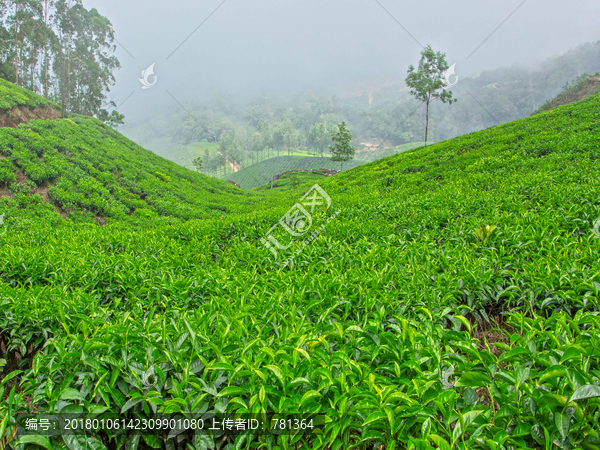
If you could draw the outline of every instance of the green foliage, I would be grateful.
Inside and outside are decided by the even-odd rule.
[[[0,130],[1,154],[24,170],[54,148],[62,157],[56,185],[74,206],[105,200],[116,212],[106,227],[99,227],[77,209],[81,222],[63,221],[39,195],[21,193],[0,202],[8,232],[0,237],[0,357],[6,361],[0,384],[0,438],[8,439],[19,414],[26,411],[99,413],[103,417],[147,417],[156,413],[188,417],[218,412],[297,413],[321,419],[318,433],[287,436],[202,437],[186,431],[175,438],[161,431],[138,439],[113,432],[95,434],[79,445],[68,437],[51,437],[52,448],[197,448],[364,449],[595,449],[600,447],[600,275],[597,270],[600,240],[594,238],[592,225],[600,211],[597,125],[600,118],[599,95],[536,116],[380,160],[318,181],[340,214],[324,226],[324,212],[314,209],[313,228],[320,230],[307,246],[299,237],[289,250],[301,249],[291,265],[280,265],[259,241],[300,199],[301,193],[283,189],[247,193],[169,163],[148,153],[95,119],[36,121],[15,130]],[[196,220],[167,222],[161,213],[183,218],[177,205],[187,201],[193,214],[210,200],[210,189],[222,191],[211,206],[225,208]],[[142,185],[151,203],[136,195],[126,201],[144,201],[131,215],[116,216],[129,188]],[[479,231],[487,245],[476,245],[473,231],[485,223],[499,224]]]
[[[196,157],[192,162],[197,171],[200,172],[203,170],[204,164],[203,166],[203,161],[201,157]]]
[[[323,96],[308,92],[291,100],[260,95],[250,98],[225,94],[211,96],[198,110],[191,103],[185,105],[193,118],[185,111],[166,117],[159,115],[141,125],[123,130],[126,136],[158,154],[188,168],[193,168],[191,161],[197,156],[204,156],[196,150],[201,146],[218,146],[218,140],[227,130],[234,128],[247,144],[235,159],[245,167],[285,154],[285,147],[275,146],[272,133],[288,117],[299,136],[295,143],[303,150],[312,150],[319,156],[321,151],[315,143],[315,128],[325,126],[329,131],[342,121],[346,121],[356,138],[357,158],[368,152],[361,150],[360,145],[379,144],[383,141],[394,146],[423,140],[423,124],[426,119],[426,112],[411,95],[397,84],[386,86],[376,84],[358,92],[354,89],[343,90],[336,95]],[[432,102],[429,113],[428,144],[445,140],[529,116],[548,100],[559,93],[566,81],[585,73],[594,73],[600,70],[600,42],[581,44],[564,54],[547,59],[533,69],[516,65],[483,71],[476,77],[465,76],[459,63],[457,70],[460,81],[452,90],[454,98],[461,99],[450,107],[439,102]],[[213,176],[221,177],[225,169],[222,164],[205,172]],[[211,155],[203,160],[208,169],[210,160],[218,162],[211,147]],[[260,133],[262,144],[256,140],[255,133]],[[173,145],[174,141],[189,144],[185,145]],[[379,151],[371,151],[371,155],[379,155]],[[322,148],[327,149],[330,142],[326,142]]]
[[[598,72],[594,75],[582,74],[575,79],[571,84],[567,82],[562,91],[558,96],[551,100],[549,100],[533,114],[537,114],[551,109],[556,107],[578,101],[589,96],[594,95],[600,92],[600,72]]]
[[[111,220],[124,220],[132,216],[138,223],[147,213],[134,215],[137,209],[151,211],[153,216],[161,216],[170,223],[183,219],[203,218],[222,213],[223,204],[229,212],[240,211],[245,208],[237,199],[241,197],[252,197],[252,194],[240,192],[225,182],[199,175],[161,158],[133,143],[96,119],[77,116],[72,119],[61,119],[54,121],[33,121],[16,129],[0,127],[0,183],[8,187],[11,193],[33,194],[47,191],[47,201],[63,213],[78,211]],[[17,184],[18,171],[26,178]]]
[[[481,243],[485,245],[491,236],[494,230],[498,228],[494,224],[493,226],[487,225],[488,226],[481,225],[480,229],[479,229],[473,232],[477,240],[477,242]]]
[[[287,151],[289,157],[292,149],[298,147],[299,134],[298,130],[296,130],[289,117],[281,122],[277,126],[273,132],[273,143],[276,148],[285,148]]]
[[[439,100],[443,103],[452,103],[452,92],[444,89],[446,85],[444,75],[449,68],[445,55],[440,52],[435,52],[429,45],[421,51],[421,57],[417,70],[413,65],[409,66],[406,82],[407,86],[411,89],[410,92],[417,100],[428,103],[434,100]]]
[[[256,189],[262,191],[274,189],[275,190],[285,190],[292,191],[302,187],[309,189],[316,183],[318,184],[323,182],[326,176],[320,171],[303,171],[301,172],[294,172],[283,175],[278,179],[273,181],[272,188],[271,186],[271,182],[269,182],[264,185]]]
[[[343,170],[343,163],[354,158],[355,150],[350,144],[352,140],[352,136],[345,122],[342,122],[332,134],[331,137],[333,144],[329,146],[329,149],[332,154],[331,160],[337,162],[341,162],[340,170]]]
[[[47,97],[60,103],[63,112],[81,114],[97,117],[113,126],[122,123],[123,116],[115,112],[110,115],[103,108],[107,103],[107,93],[114,82],[113,70],[120,67],[119,61],[111,54],[115,51],[113,25],[94,8],[87,10],[80,1],[62,0],[1,0],[0,5],[0,37],[2,41],[2,65],[11,64],[15,69],[8,74],[4,66],[1,71],[20,87],[43,93]],[[5,102],[0,101],[0,109],[8,109],[15,99],[10,99]]]
[[[421,53],[421,58],[417,69],[412,65],[409,66],[408,75],[405,81],[410,90],[411,95],[420,101],[427,104],[426,117],[425,145],[427,145],[429,116],[429,106],[432,101],[438,100],[442,102],[451,104],[456,101],[452,97],[452,91],[445,91],[446,83],[444,78],[444,74],[449,68],[445,55],[440,52],[435,53],[429,44]]]
[[[339,170],[338,164],[327,157],[322,158],[318,157],[302,156],[279,156],[242,168],[237,172],[227,175],[226,179],[234,181],[240,184],[243,189],[249,189],[256,188],[270,182],[271,178],[275,175],[294,170],[309,170],[325,168],[331,170]],[[353,168],[365,163],[367,161],[353,160],[346,163],[346,170]]]
[[[47,106],[57,109],[60,109],[59,105],[44,98],[26,89],[21,88],[6,80],[0,78],[0,110],[9,110],[18,106],[25,106],[29,108],[33,108]]]
[[[320,152],[320,156],[323,157],[323,151],[328,148],[331,142],[331,135],[327,128],[327,124],[323,122],[312,125],[307,135],[307,140],[309,145]]]
[[[8,185],[8,184],[16,182],[16,178],[15,173],[16,169],[10,160],[6,158],[0,158],[0,183],[4,185]]]
[[[109,114],[105,109],[101,109],[98,115],[98,119],[105,123],[112,128],[117,129],[119,125],[123,124],[125,116],[121,114],[114,110]]]

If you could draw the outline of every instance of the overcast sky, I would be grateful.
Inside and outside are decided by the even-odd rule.
[[[455,64],[458,75],[474,75],[482,70],[519,63],[530,64],[565,52],[581,43],[600,41],[600,0],[451,0],[400,1],[396,0],[186,0],[83,0],[87,8],[96,8],[112,21],[119,44],[116,54],[123,67],[116,73],[117,83],[109,96],[119,104],[129,97],[119,110],[130,118],[175,104],[168,91],[181,103],[215,88],[236,92],[295,92],[310,89],[329,89],[372,80],[395,78],[404,80],[408,65],[418,63],[422,46],[431,44],[435,50],[446,53],[449,64]],[[154,62],[157,79],[154,87],[144,90],[140,82],[141,72]]]

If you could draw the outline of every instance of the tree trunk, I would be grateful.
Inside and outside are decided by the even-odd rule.
[[[426,114],[426,123],[425,140],[425,146],[427,145],[428,129],[428,123],[429,119],[428,118],[429,104],[429,100],[427,101]]]
[[[44,74],[45,81],[44,92],[45,98],[48,98],[48,42],[47,38],[48,16],[48,0],[45,0],[45,9],[44,13],[45,17],[44,43],[44,58],[45,76]]]

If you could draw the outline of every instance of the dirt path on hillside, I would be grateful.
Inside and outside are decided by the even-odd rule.
[[[241,168],[240,164],[235,161],[230,161],[224,154],[219,151],[216,152],[224,158],[226,158],[225,159],[228,165],[229,164],[232,169],[234,173],[240,170]]]

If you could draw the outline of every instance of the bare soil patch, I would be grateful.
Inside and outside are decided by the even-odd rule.
[[[0,127],[9,127],[16,128],[19,124],[26,123],[32,120],[38,119],[47,120],[55,120],[60,118],[61,113],[57,110],[49,106],[31,108],[24,106],[18,106],[8,110],[4,110],[0,111]]]

